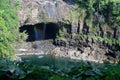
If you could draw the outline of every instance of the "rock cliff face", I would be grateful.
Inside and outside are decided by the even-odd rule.
[[[20,25],[30,24],[34,24],[42,22],[55,22],[62,19],[62,18],[66,18],[67,16],[70,12],[72,8],[72,4],[70,5],[66,3],[62,0],[23,0],[19,1],[21,2],[21,8],[22,9],[18,10]]]
[[[68,20],[67,19],[74,7],[74,0],[20,0],[21,4],[21,8],[22,9],[18,10],[19,18],[19,22],[21,26],[31,24],[29,25],[34,25],[38,23],[44,22],[45,23],[52,22],[57,24],[59,28],[59,31],[54,41],[54,45],[59,47],[57,47],[51,51],[51,54],[58,56],[69,57],[74,59],[87,60],[92,61],[101,62],[105,60],[111,60],[115,62],[119,60],[120,56],[120,48],[119,44],[115,44],[115,45],[108,43],[115,40],[113,39],[117,39],[120,34],[119,33],[120,30],[115,28],[114,29],[109,27],[108,28],[108,25],[95,24],[99,27],[92,27],[83,20],[84,21],[78,21],[77,18],[73,19],[72,21]],[[94,19],[96,19],[92,21],[96,22],[98,20],[104,20],[104,18],[100,15],[97,13],[94,14]],[[74,15],[76,15],[75,13]],[[97,16],[97,20],[96,18]],[[106,42],[107,41],[109,42]]]

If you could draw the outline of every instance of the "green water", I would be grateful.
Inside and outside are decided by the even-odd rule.
[[[76,66],[80,65],[81,61],[82,62],[84,61],[70,59],[69,58],[65,58],[61,57],[63,58],[58,57],[54,57],[49,55],[26,55],[28,56],[24,55],[26,56],[21,56],[22,60],[34,66],[36,66],[51,70],[57,72],[61,71],[62,69],[64,72],[68,72],[74,67],[78,67]],[[94,66],[98,67],[103,66],[101,64],[97,63],[89,62]],[[86,61],[83,62],[87,63],[86,62]]]
[[[48,68],[51,68],[55,70],[62,69],[69,69],[80,64],[78,63],[81,61],[75,60],[74,60],[67,58],[54,57],[49,55],[26,55],[28,56],[24,55],[26,56],[21,56],[22,60],[27,62],[35,66],[40,66]]]

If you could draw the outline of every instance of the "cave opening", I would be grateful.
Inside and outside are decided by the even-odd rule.
[[[41,40],[54,39],[56,38],[56,35],[59,29],[58,25],[56,24],[58,23],[51,23],[53,22],[45,23],[41,22],[43,23],[38,23],[34,25],[24,25],[19,28],[20,33],[21,32],[24,32],[25,31],[28,36],[29,37],[25,40],[28,42],[36,41]]]
[[[58,25],[54,23],[48,23],[46,24],[45,35],[45,39],[55,39],[56,37],[56,35],[59,29]]]
[[[35,36],[34,29],[33,25],[24,25],[19,28],[19,32],[23,32],[26,31],[24,32],[28,35],[28,39],[27,37],[26,41],[34,41],[35,39],[34,34]]]

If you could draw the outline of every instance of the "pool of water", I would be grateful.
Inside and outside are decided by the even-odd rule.
[[[50,55],[22,55],[21,57],[23,61],[27,62],[35,66],[40,66],[46,68],[50,69],[49,68],[56,70],[61,69],[67,69],[68,70],[75,66],[79,65],[80,61],[76,60],[74,60],[67,58],[54,57]]]
[[[24,61],[34,66],[36,66],[46,69],[53,71],[58,73],[59,71],[68,72],[73,68],[75,67],[79,67],[77,66],[82,64],[80,63],[84,61],[70,59],[69,58],[65,58],[61,57],[60,59],[60,57],[56,57],[49,55],[23,55],[19,57],[23,58],[21,59]],[[97,67],[101,67],[102,65],[102,64],[91,62],[89,63],[93,65],[91,66]],[[83,62],[87,63],[86,62],[86,61]]]

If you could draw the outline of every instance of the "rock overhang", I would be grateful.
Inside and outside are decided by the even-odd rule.
[[[62,20],[62,18],[67,18],[67,17],[73,8],[71,7],[74,5],[71,5],[62,0],[20,0],[21,6],[21,8],[17,11],[19,16],[19,23],[20,25],[31,24],[33,25],[41,22],[56,22],[60,20]]]

